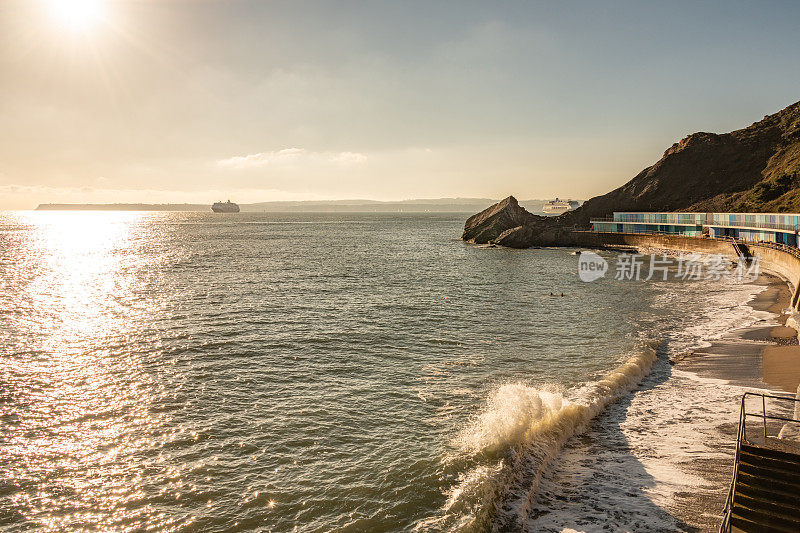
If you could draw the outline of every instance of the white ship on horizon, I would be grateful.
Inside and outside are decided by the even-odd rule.
[[[542,211],[547,214],[561,214],[575,209],[580,206],[579,202],[572,200],[562,200],[557,198],[548,202],[543,206]]]
[[[213,212],[218,213],[239,213],[240,209],[239,205],[228,200],[227,202],[217,202],[213,204],[211,208]]]

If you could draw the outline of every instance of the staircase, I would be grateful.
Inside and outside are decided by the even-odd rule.
[[[742,405],[733,478],[725,507],[721,533],[736,532],[775,532],[800,533],[800,447],[795,443],[768,436],[768,425],[800,422],[791,418],[766,413],[767,400],[789,402],[800,401],[794,398],[751,393],[746,393],[742,399]],[[761,397],[762,413],[749,413],[746,409],[747,396]],[[747,436],[747,416],[760,418],[757,435]]]
[[[800,532],[800,455],[792,454],[758,446],[742,445],[740,451],[737,480],[734,489],[730,523],[733,531],[754,532],[762,532],[771,531],[793,533]]]
[[[749,265],[752,260],[751,254],[746,244],[731,238],[731,242],[735,251],[741,262],[747,265]]]

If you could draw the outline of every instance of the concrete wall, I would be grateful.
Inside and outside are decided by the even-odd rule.
[[[659,235],[591,232],[587,231],[573,231],[574,240],[578,246],[602,248],[612,246],[631,246],[640,249],[651,248],[690,253],[697,252],[712,254],[720,254],[734,258],[738,257],[731,243],[720,240],[679,235]]]
[[[735,260],[739,257],[731,242],[721,240],[677,235],[648,235],[575,231],[572,236],[576,246],[595,248],[605,248],[617,246],[630,246],[638,250],[653,249],[660,249],[686,253],[697,252],[711,254],[721,254]],[[769,271],[788,281],[793,293],[792,305],[796,310],[800,301],[800,254],[796,255],[764,245],[745,243],[751,255],[759,257],[760,269]]]
[[[787,281],[796,293],[800,279],[800,258],[792,254],[761,245],[751,244],[748,247],[752,255],[760,257],[761,267],[777,274]],[[793,300],[792,304],[796,306],[797,302]]]

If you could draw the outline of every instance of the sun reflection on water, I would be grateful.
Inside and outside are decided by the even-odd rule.
[[[39,274],[27,292],[36,303],[36,307],[54,319],[52,323],[60,329],[59,339],[66,343],[88,336],[101,335],[108,330],[118,310],[117,297],[122,296],[132,280],[124,278],[123,266],[131,245],[130,240],[132,226],[141,218],[141,214],[69,213],[52,213],[37,219],[37,231],[28,253],[39,264]]]
[[[157,306],[131,304],[133,294],[142,289],[140,246],[148,246],[147,230],[141,225],[144,213],[34,213],[19,213],[0,219],[0,278],[4,279],[0,301],[0,343],[3,359],[0,381],[1,403],[3,422],[0,457],[6,469],[0,476],[18,521],[49,531],[90,528],[111,529],[157,522],[162,532],[187,521],[163,516],[147,502],[148,496],[141,469],[143,459],[158,469],[159,458],[147,452],[152,449],[152,434],[162,422],[150,412],[154,396],[163,390],[141,365],[142,354],[131,348],[144,333],[142,326]],[[24,339],[14,336],[19,331],[36,332]],[[173,474],[173,484],[180,485],[180,472]]]

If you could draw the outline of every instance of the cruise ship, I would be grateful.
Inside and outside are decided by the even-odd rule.
[[[561,214],[575,209],[580,206],[579,202],[572,200],[562,200],[557,198],[548,202],[543,206],[543,212],[549,214]]]
[[[237,213],[241,211],[239,205],[228,200],[227,202],[217,202],[213,204],[211,208],[213,212],[218,213]]]

